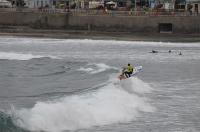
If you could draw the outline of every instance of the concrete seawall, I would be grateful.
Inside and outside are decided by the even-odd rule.
[[[68,21],[66,15],[67,14],[58,14],[54,13],[50,14],[42,13],[22,12],[0,12],[0,25],[17,26],[28,26],[36,28],[62,28],[67,25]]]
[[[200,33],[200,16],[114,16],[102,15],[86,16],[88,15],[82,16],[74,16],[69,14],[63,13],[43,13],[23,12],[0,12],[0,25],[17,26],[29,26],[34,28],[59,29],[77,29],[101,31],[124,32],[122,31],[129,32],[145,32],[157,33],[161,32],[186,33]]]
[[[68,25],[71,27],[76,27],[88,29],[92,30],[113,31],[119,31],[140,32],[151,32],[155,33],[162,32],[170,32],[170,31],[174,33],[200,33],[200,17],[190,16],[192,17],[184,16],[177,17],[169,16],[162,16],[156,17],[142,16],[138,17],[130,16],[131,17],[126,16],[124,17],[120,16],[116,17],[106,16],[70,16],[69,19]],[[163,29],[160,25],[161,25],[164,24],[164,25]]]

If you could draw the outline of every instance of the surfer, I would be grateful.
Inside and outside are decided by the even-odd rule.
[[[132,65],[131,66],[129,62],[128,64],[124,71],[124,75],[128,78],[130,77],[133,72],[134,68]]]
[[[132,72],[133,74],[134,67],[128,63],[127,67],[124,67],[122,70],[121,76],[120,74],[118,77],[120,80],[125,79],[131,77]]]
[[[122,80],[125,79],[135,76],[136,74],[142,70],[142,66],[138,66],[134,67],[132,65],[128,64],[128,66],[123,68],[122,71],[122,72],[118,77],[118,79]]]
[[[151,53],[158,53],[158,51],[154,50],[152,50]]]

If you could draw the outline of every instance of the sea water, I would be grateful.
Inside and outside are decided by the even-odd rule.
[[[27,132],[31,131],[38,132],[70,132],[93,132],[97,131],[108,132],[200,132],[200,47],[200,43],[183,43],[130,41],[108,40],[68,39],[33,38],[13,37],[0,37],[0,132]],[[122,69],[128,63],[137,66],[142,65],[143,69],[137,76],[121,81],[117,78],[120,74]],[[158,51],[158,53],[151,53],[152,49]],[[178,55],[181,51],[182,55]]]

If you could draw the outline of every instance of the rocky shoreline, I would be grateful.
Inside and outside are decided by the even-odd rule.
[[[15,27],[0,27],[0,36],[12,36],[31,37],[37,37],[48,38],[67,39],[100,39],[111,40],[109,39],[116,40],[135,41],[147,41],[166,42],[200,42],[200,34],[184,34],[164,33],[152,33],[154,34],[147,33],[143,33],[123,32],[111,32],[82,30],[66,30],[44,29],[34,29],[27,27],[13,26]]]

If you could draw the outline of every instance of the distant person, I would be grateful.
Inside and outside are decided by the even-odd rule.
[[[168,52],[171,53],[173,51],[169,50]]]
[[[124,70],[124,73],[127,78],[131,77],[132,72],[133,73],[134,68],[129,62],[127,66]]]
[[[153,49],[151,53],[158,53],[158,51],[154,50]]]
[[[182,52],[180,52],[179,55],[182,55]]]
[[[108,14],[108,9],[109,8],[105,7],[105,13]]]

